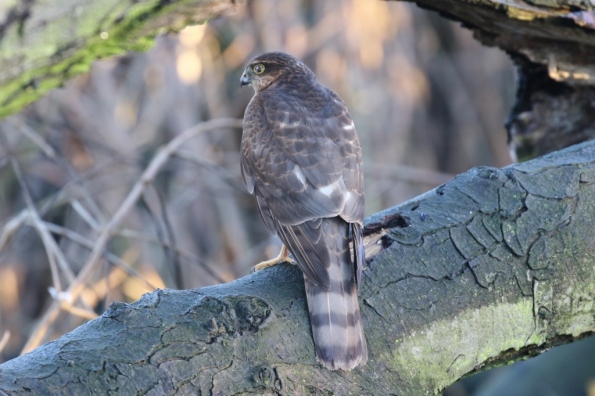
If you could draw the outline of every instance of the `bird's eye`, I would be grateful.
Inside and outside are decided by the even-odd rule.
[[[262,74],[265,70],[265,66],[262,64],[258,64],[253,67],[253,71],[257,74]]]

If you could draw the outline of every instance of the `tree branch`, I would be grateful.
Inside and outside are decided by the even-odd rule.
[[[473,30],[475,38],[485,45],[498,47],[507,52],[518,66],[518,79],[516,101],[507,122],[509,143],[519,159],[524,160],[537,157],[565,147],[595,138],[595,16],[591,5],[565,0],[546,1],[454,0],[407,0],[414,2],[421,7],[436,11],[448,18],[462,22],[463,26]]]
[[[224,285],[184,291],[162,290],[148,294],[133,304],[115,303],[99,318],[89,322],[74,331],[27,354],[0,365],[0,390],[16,395],[28,393],[63,394],[66,387],[72,394],[211,394],[215,395],[256,394],[424,394],[441,390],[466,374],[541,352],[546,348],[585,336],[595,330],[593,296],[595,292],[595,274],[592,269],[595,250],[592,232],[595,226],[595,142],[588,142],[532,161],[503,168],[475,168],[416,199],[370,217],[365,230],[369,263],[359,297],[370,351],[370,363],[352,372],[330,372],[316,363],[304,296],[302,274],[295,266],[280,265]]]
[[[178,31],[190,24],[202,23],[211,18],[224,14],[234,8],[234,0],[180,0],[174,1],[152,0],[145,1],[123,0],[90,1],[58,0],[40,2],[25,0],[0,9],[0,118],[15,112],[52,89],[58,87],[74,76],[87,71],[95,59],[122,54],[132,50],[147,50],[152,46],[155,35],[159,32]]]

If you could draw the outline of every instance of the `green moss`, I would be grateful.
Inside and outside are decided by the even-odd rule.
[[[18,67],[27,70],[16,78],[0,83],[0,118],[16,112],[52,89],[60,86],[70,78],[88,71],[92,62],[97,59],[124,54],[129,51],[146,51],[152,47],[156,33],[168,31],[178,31],[189,24],[198,22],[193,17],[204,15],[202,21],[212,16],[212,11],[199,0],[187,0],[164,5],[160,2],[140,3],[130,7],[128,3],[122,4],[115,3],[106,10],[107,5],[88,6],[97,8],[86,11],[84,16],[77,23],[75,35],[85,42],[79,46],[73,38],[70,42],[77,48],[57,48],[46,43],[60,43],[59,39],[46,38],[45,43],[23,49],[19,56],[23,58]],[[5,48],[18,48],[20,41],[16,26],[9,29],[5,38]],[[64,24],[55,23],[55,28],[48,27],[44,33],[48,37],[64,35]],[[5,53],[0,60],[6,63],[15,62],[16,57]],[[56,56],[65,58],[54,65],[47,58]],[[108,39],[101,38],[101,32],[108,32]],[[102,15],[100,27],[97,18],[97,14]],[[196,10],[202,5],[202,13]],[[39,66],[32,63],[44,63]]]
[[[500,356],[502,351],[522,349],[528,343],[539,344],[545,341],[544,335],[536,331],[533,316],[533,302],[531,298],[526,298],[515,304],[502,304],[487,306],[476,310],[464,312],[453,320],[437,321],[426,331],[414,333],[402,340],[395,340],[394,347],[386,361],[392,361],[393,369],[397,372],[407,373],[407,377],[414,378],[414,383],[421,385],[421,389],[433,389],[437,393],[466,374],[479,368],[486,362]],[[446,372],[448,374],[442,378],[441,382],[436,382],[436,372]],[[507,362],[498,360],[500,365]]]

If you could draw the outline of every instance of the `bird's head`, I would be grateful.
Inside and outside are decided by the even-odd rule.
[[[278,81],[290,82],[293,80],[306,75],[315,79],[313,72],[303,63],[297,59],[285,53],[279,52],[268,52],[257,56],[250,60],[245,68],[240,80],[241,86],[247,85],[251,84],[255,92],[259,92],[267,88]]]

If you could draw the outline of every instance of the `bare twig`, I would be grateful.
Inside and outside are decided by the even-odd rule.
[[[183,144],[190,139],[201,133],[212,130],[224,128],[241,128],[243,121],[236,119],[216,119],[199,124],[185,131],[172,140],[166,145],[161,147],[157,153],[111,219],[101,231],[89,257],[74,281],[67,290],[73,301],[77,299],[85,288],[85,281],[94,270],[108,243],[113,234],[123,221],[149,184],[153,181],[160,169],[164,166],[175,151]],[[55,321],[59,314],[61,305],[59,301],[54,301],[42,318],[39,324],[24,347],[22,353],[28,352],[40,344],[49,326]]]
[[[19,130],[18,131],[31,140],[34,144],[38,146],[45,155],[55,160],[59,160],[61,158],[50,144],[36,131],[28,126],[23,122],[19,122],[17,126],[16,122],[11,125]]]
[[[91,240],[86,238],[80,234],[61,226],[50,223],[45,223],[47,227],[52,233],[61,235],[82,246],[92,251],[95,243]],[[105,251],[106,259],[110,262],[124,270],[128,275],[133,276],[143,281],[146,285],[154,290],[158,288],[145,278],[134,268],[109,251]]]
[[[199,257],[178,247],[171,246],[167,242],[151,236],[137,231],[126,229],[121,229],[114,233],[114,235],[122,236],[122,237],[142,240],[161,245],[170,249],[175,249],[176,254],[189,262],[198,264],[215,280],[220,283],[225,283],[226,281],[211,268],[211,266]]]
[[[0,340],[0,353],[2,352],[6,345],[7,345],[10,338],[10,331],[6,330],[3,334],[2,338]]]
[[[70,283],[74,280],[74,275],[68,264],[67,260],[45,226],[36,208],[28,188],[24,179],[22,171],[18,162],[15,157],[11,157],[11,162],[13,169],[21,187],[26,204],[29,210],[29,217],[43,242],[48,258],[50,265],[54,287],[59,291],[63,290],[58,269],[58,264]]]
[[[183,280],[180,259],[178,252],[174,231],[169,220],[168,213],[167,213],[165,200],[161,193],[156,189],[154,189],[158,199],[163,225],[168,241],[166,243],[166,248],[171,258],[171,262],[174,272],[174,277],[177,288],[183,288]]]
[[[90,310],[76,307],[71,302],[64,300],[60,300],[61,304],[60,305],[62,309],[74,315],[87,320],[95,319],[98,315],[94,312]]]
[[[86,209],[78,200],[74,200],[71,202],[71,206],[75,211],[88,225],[94,229],[98,229],[99,228],[99,224]]]
[[[4,226],[0,235],[0,251],[2,251],[16,231],[24,224],[26,223],[29,218],[29,213],[28,209],[24,209],[16,215],[9,220]]]
[[[245,188],[236,176],[223,167],[218,165],[217,164],[199,156],[188,150],[181,149],[176,151],[175,155],[178,157],[188,161],[190,161],[214,173],[223,180],[231,187],[241,193],[247,194],[247,190]]]

